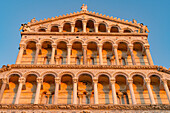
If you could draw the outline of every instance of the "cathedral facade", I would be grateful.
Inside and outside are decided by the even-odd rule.
[[[82,11],[54,17],[38,21],[34,18],[29,22],[21,26],[21,35],[20,48],[17,59],[15,64],[4,66],[0,69],[0,109],[1,113],[109,113],[130,112],[135,113],[160,112],[166,113],[170,112],[170,71],[161,66],[154,65],[150,52],[150,46],[148,40],[148,31],[147,26],[137,22],[136,20],[130,21],[118,18],[116,18],[89,11],[87,11],[87,5],[82,5]]]

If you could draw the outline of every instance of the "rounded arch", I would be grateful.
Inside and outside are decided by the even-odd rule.
[[[96,78],[98,78],[102,75],[106,75],[109,79],[109,81],[112,77],[110,76],[112,75],[107,72],[100,72],[96,74]]]
[[[129,77],[127,73],[121,72],[117,72],[113,74],[113,78],[117,79],[116,78],[116,76],[121,75],[125,77],[126,79],[126,81]]]
[[[75,25],[76,21],[80,20],[80,21],[84,20],[81,18],[75,18],[73,21]]]
[[[44,39],[40,40],[40,42],[41,44],[46,41],[48,41],[52,43],[54,43],[54,40],[50,39]]]
[[[132,39],[131,44],[133,44],[137,42],[142,44],[143,45],[146,43],[141,40],[133,40]]]
[[[97,22],[100,23],[97,25],[104,24],[106,26],[106,30],[108,28],[108,24],[104,21]]]
[[[117,27],[119,31],[120,29],[121,31],[121,27],[119,25],[115,24],[111,24],[110,26],[109,24],[110,28],[115,27]]]
[[[73,44],[75,42],[81,42],[79,43],[84,44],[84,41],[80,39],[74,39],[70,41],[70,44]]]
[[[89,71],[81,71],[77,73],[76,76],[78,79],[79,77],[79,76],[83,74],[87,74],[91,76],[93,80],[93,77],[95,77],[93,73]]]
[[[40,74],[38,72],[34,71],[31,71],[24,73],[23,77],[27,78],[28,75],[32,74],[38,76],[36,77],[40,77]]]
[[[91,18],[88,18],[86,19],[88,23],[89,20],[93,21],[93,23],[96,23],[95,19]]]
[[[73,79],[73,77],[75,77],[74,73],[67,71],[63,71],[65,72],[60,72],[58,75],[60,78],[61,79],[63,75],[71,75]]]
[[[141,76],[144,80],[146,77],[146,75],[144,73],[140,72],[133,72],[130,74],[130,78],[133,78],[133,76],[137,75]]]
[[[74,23],[70,21],[63,21],[61,24],[62,27],[64,27],[64,24],[69,23],[70,24]]]
[[[36,43],[40,42],[36,39],[28,39],[23,42],[26,44],[26,47],[28,43],[32,41]]]
[[[47,71],[41,74],[42,79],[43,78],[47,75],[54,75],[52,76],[57,77],[57,73],[56,73],[52,71]]]
[[[118,40],[117,39],[116,44],[120,44],[118,43],[123,42],[127,44],[127,45],[131,43],[130,42],[126,40]]]
[[[54,42],[57,44],[60,42],[66,42],[64,43],[69,44],[69,41],[65,39],[58,39]]]
[[[22,77],[22,73],[18,71],[14,71],[7,73],[5,76],[5,77],[10,78],[11,75],[16,74],[20,76],[18,77]]]
[[[113,47],[114,42],[112,40],[108,39],[105,39],[100,42],[102,45],[106,42],[110,42],[112,45]]]
[[[95,39],[88,39],[90,40],[86,40],[85,43],[86,44],[88,44],[90,42],[96,42],[94,43],[99,44],[99,41]]]
[[[126,29],[127,30],[131,32],[133,32],[133,30],[132,29],[127,27],[128,28],[122,28],[122,29],[124,33]]]
[[[47,27],[38,27],[37,30],[37,32],[46,32]]]
[[[155,75],[159,77],[161,80],[163,78],[162,75],[156,72],[149,72],[151,73],[147,74],[148,79],[149,78],[153,75]]]

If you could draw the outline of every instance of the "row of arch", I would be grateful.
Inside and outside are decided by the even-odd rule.
[[[133,30],[127,27],[128,28],[125,28],[121,29],[118,25],[114,25],[110,27],[108,25],[106,22],[101,22],[98,24],[93,20],[83,21],[85,20],[77,19],[75,23],[69,22],[64,22],[61,26],[57,24],[53,25],[51,25],[51,28],[40,27],[38,30],[38,32],[47,32],[47,30],[51,32],[104,32],[117,33],[121,32],[125,33],[129,33],[133,32]]]
[[[51,57],[54,57],[55,63],[52,64],[66,64],[68,61],[68,57],[69,51],[71,54],[71,59],[69,59],[73,62],[69,64],[90,64],[95,65],[99,64],[100,54],[102,54],[103,63],[101,64],[108,65],[116,65],[114,64],[121,65],[135,65],[134,60],[133,62],[131,61],[132,55],[130,52],[134,53],[134,59],[136,59],[137,65],[148,65],[147,57],[145,51],[145,46],[143,43],[139,42],[133,42],[133,45],[123,41],[118,43],[119,44],[115,44],[111,41],[104,41],[102,45],[97,43],[93,40],[89,41],[86,46],[82,41],[78,39],[76,40],[70,44],[64,40],[62,42],[61,40],[56,44],[49,40],[44,40],[41,44],[34,41],[30,41],[26,43],[26,50],[24,54],[25,60],[28,60],[29,55],[30,57],[30,62],[34,63],[34,60],[36,56],[37,43],[38,45],[42,47],[38,48],[42,51],[38,52],[42,54],[41,61],[40,65],[41,64],[49,64],[50,62]],[[129,50],[129,44],[131,48],[133,46],[132,51]],[[71,50],[71,51],[67,49],[69,44]],[[118,52],[118,56],[116,56],[115,50],[116,51]],[[87,61],[84,61],[84,57],[86,57]],[[115,57],[118,57],[118,61],[117,62]],[[53,45],[55,49],[55,51],[51,51],[53,50]],[[101,48],[101,52],[99,46],[103,47]],[[27,65],[26,61],[25,62]]]
[[[77,104],[94,104],[94,84],[93,80],[95,79],[91,73],[84,72],[79,74],[80,75],[76,78],[78,79],[77,85]],[[59,87],[57,103],[60,104],[72,104],[73,102],[73,85],[73,79],[75,79],[71,73],[65,72],[67,73],[63,73],[60,79],[60,83]],[[56,76],[52,73],[46,73],[43,77],[43,81],[40,92],[40,96],[39,99],[38,104],[53,104],[55,88],[55,80]],[[97,81],[98,87],[98,96],[99,104],[112,104],[113,99],[111,95],[112,93],[110,79],[111,81],[110,76],[109,77],[106,73],[102,73],[98,75],[98,83]],[[127,84],[128,82],[127,76],[122,73],[121,75],[120,73],[115,76],[115,81],[116,93],[118,104],[132,104],[129,89]],[[26,76],[26,82],[25,87],[26,88],[21,91],[21,95],[19,100],[19,104],[33,104],[34,102],[35,95],[37,88],[37,84],[36,80],[38,77],[35,73],[31,73]],[[134,74],[132,78],[133,80],[133,87],[135,94],[137,104],[150,104],[147,92],[147,89],[144,87],[145,83],[144,85],[145,78],[140,74]],[[9,76],[9,84],[8,88],[4,91],[3,97],[1,103],[8,104],[13,103],[15,102],[17,90],[19,86],[19,82],[18,81],[20,77],[19,73],[12,74],[12,72]],[[156,104],[168,104],[168,102],[165,94],[164,88],[161,88],[161,79],[159,75],[153,74],[149,76],[151,83],[152,91],[154,95],[154,99],[156,100]],[[6,101],[7,97],[9,97],[9,95],[14,96],[7,99],[10,101]],[[170,86],[170,81],[168,81],[168,86]],[[25,95],[27,95],[27,99],[26,100]]]

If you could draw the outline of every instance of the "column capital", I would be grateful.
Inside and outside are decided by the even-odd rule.
[[[73,83],[77,83],[78,82],[78,78],[73,78]]]
[[[133,49],[133,44],[128,44],[128,47],[131,49]]]
[[[38,77],[37,79],[37,83],[43,83],[43,78],[42,77]]]
[[[150,45],[148,44],[144,44],[144,48],[147,49],[151,48],[150,47]]]
[[[113,44],[113,48],[117,49],[118,48],[118,44]]]
[[[82,44],[82,47],[85,49],[87,49],[87,44]]]
[[[20,46],[18,47],[26,49],[26,44],[22,43],[18,45]]]
[[[71,23],[71,26],[75,26],[75,23]]]
[[[23,83],[24,85],[25,81],[25,78],[24,77],[20,77],[18,81],[19,83]]]
[[[67,44],[67,47],[70,48],[72,47],[72,44]]]
[[[58,28],[63,28],[63,26],[58,26]]]
[[[163,79],[160,80],[165,84],[167,84],[167,79],[163,78]]]
[[[9,81],[8,78],[2,78],[2,82],[6,84],[10,82]]]
[[[98,79],[97,78],[93,78],[93,82],[96,83],[98,83]]]
[[[82,20],[83,25],[85,23],[87,23],[87,20]]]
[[[151,80],[150,82],[150,78],[145,78],[145,83],[148,84],[149,83],[150,85]]]
[[[60,78],[59,77],[55,77],[55,83],[60,83]]]
[[[56,48],[57,46],[57,44],[56,43],[52,43],[52,48]]]
[[[133,83],[133,79],[131,78],[126,80],[129,82],[127,83],[132,84]]]
[[[98,44],[98,47],[102,47],[103,45],[102,44]]]
[[[94,26],[98,27],[99,23],[94,23]]]
[[[36,45],[37,46],[35,47],[40,49],[41,47],[41,43],[37,43]]]
[[[117,81],[116,80],[115,78],[111,78],[110,81],[111,84],[113,84]]]

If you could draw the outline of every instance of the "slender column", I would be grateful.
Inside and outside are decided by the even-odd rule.
[[[8,82],[8,79],[6,78],[2,78],[2,82],[3,82],[0,92],[0,103],[1,103],[4,91]]]
[[[25,78],[24,77],[20,77],[19,80],[19,85],[16,97],[15,102],[15,104],[18,104],[19,102],[19,100],[21,92],[23,85],[25,82]]]
[[[115,57],[116,65],[119,65],[119,60],[117,51],[118,45],[117,44],[113,44],[114,53]]]
[[[164,87],[165,90],[168,98],[170,104],[170,94],[169,89],[167,84],[167,80],[166,79],[162,79],[162,80]]]
[[[150,85],[150,79],[148,78],[146,79],[145,80],[146,86],[148,90],[149,96],[151,103],[152,104],[156,104],[154,98]]]
[[[21,62],[24,50],[25,48],[26,50],[26,45],[24,44],[20,44],[20,49],[17,57],[16,64],[20,64]]]
[[[55,56],[55,51],[57,46],[54,42],[52,45],[52,52],[50,64],[55,64],[54,58]]]
[[[63,31],[63,27],[61,26],[57,27],[59,28],[59,32],[62,32]]]
[[[53,103],[56,104],[58,104],[58,93],[60,80],[59,77],[56,77],[55,80],[55,88],[54,101]]]
[[[74,32],[75,26],[75,24],[73,22],[71,25],[71,32]]]
[[[95,30],[96,34],[98,31],[98,23],[96,23],[94,24]]]
[[[134,45],[130,44],[128,45],[131,56],[132,61],[133,65],[136,65],[135,58],[133,52],[133,46]]]
[[[102,52],[102,44],[98,44],[99,52],[99,59],[100,65],[103,65],[103,61]]]
[[[111,82],[112,94],[113,104],[117,104],[117,98],[115,86],[115,79],[111,79],[110,84]]]
[[[38,79],[37,77],[37,86],[36,93],[35,97],[34,104],[38,104],[39,100],[39,98],[41,87],[42,82],[43,84],[43,80],[40,76]]]
[[[150,52],[150,48],[149,50],[150,46],[149,44],[146,44],[144,45],[146,53],[148,60],[148,61],[150,65],[154,65]]]
[[[96,78],[93,79],[94,87],[94,104],[98,104],[98,87],[97,89],[98,79]]]
[[[128,79],[128,82],[131,96],[132,100],[132,104],[136,104],[135,93],[134,95],[133,84],[133,79]]]
[[[83,44],[85,45],[82,45],[83,49],[83,62],[85,66],[87,63],[87,57],[86,59],[87,55],[87,44]]]
[[[82,20],[83,26],[83,32],[86,32],[86,28],[87,20]]]
[[[72,45],[70,44],[68,44],[67,47],[67,64],[70,64],[70,60],[71,52]]]
[[[78,80],[79,79],[75,78],[73,80],[73,104],[77,104],[77,84]]]
[[[112,28],[108,27],[106,28],[108,33],[110,33],[110,29]]]
[[[39,52],[41,47],[41,45],[42,44],[38,43],[36,45],[36,52],[35,57],[34,64],[37,64]]]

